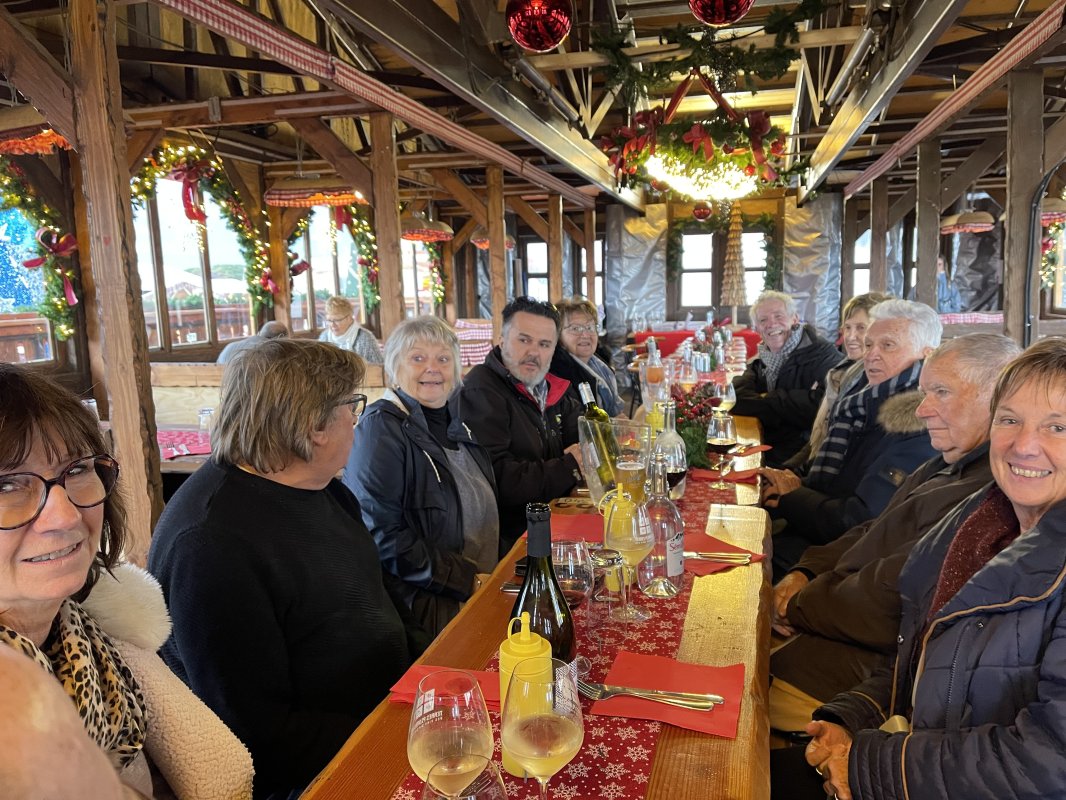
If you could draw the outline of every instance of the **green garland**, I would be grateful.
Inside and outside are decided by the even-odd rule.
[[[58,238],[62,232],[61,215],[39,196],[22,171],[11,159],[0,156],[0,210],[15,209],[24,215],[38,230],[47,229],[52,230]],[[39,245],[39,255],[48,259],[41,267],[44,278],[44,298],[38,308],[39,314],[50,321],[56,339],[64,342],[75,333],[75,312],[67,299],[64,284],[64,275],[72,284],[77,298],[78,277],[72,266],[64,266],[45,248]]]
[[[425,243],[425,247],[430,259],[430,273],[428,282],[434,301],[434,309],[438,310],[444,305],[446,286],[443,272],[442,253],[442,246],[438,243]]]
[[[143,167],[131,180],[131,196],[135,205],[143,209],[150,198],[155,196],[157,182],[175,171],[200,166],[204,167],[198,182],[199,189],[213,198],[219,207],[227,226],[238,236],[238,245],[245,260],[245,276],[254,314],[273,305],[272,280],[269,264],[269,248],[248,216],[235,189],[226,175],[220,157],[194,145],[158,147],[146,161]]]
[[[1066,224],[1062,223],[1053,223],[1044,227],[1042,231],[1041,244],[1042,255],[1039,273],[1042,289],[1051,290],[1055,283],[1055,274],[1059,267],[1058,260],[1058,243],[1063,234]]]
[[[367,318],[380,303],[380,295],[378,287],[379,267],[378,263],[376,239],[368,208],[360,204],[347,207],[349,214],[348,228],[353,240],[358,254],[357,261],[364,313]]]
[[[668,281],[677,281],[682,273],[683,239],[684,234],[728,233],[729,225],[729,215],[728,206],[724,204],[717,204],[711,207],[711,214],[706,220],[684,219],[675,219],[668,228],[666,251],[666,272]],[[763,244],[766,257],[766,267],[765,288],[775,288],[780,278],[781,262],[780,255],[774,245],[774,234],[776,230],[776,220],[771,213],[763,213],[756,217],[742,216],[744,229],[760,231],[765,235]]]

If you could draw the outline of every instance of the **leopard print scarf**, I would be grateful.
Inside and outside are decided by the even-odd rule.
[[[78,603],[68,599],[62,604],[46,643],[39,649],[32,641],[16,631],[0,624],[0,641],[25,654],[57,678],[74,703],[89,734],[108,755],[116,769],[120,770],[136,758],[143,748],[146,728],[145,702],[139,686],[107,635]]]

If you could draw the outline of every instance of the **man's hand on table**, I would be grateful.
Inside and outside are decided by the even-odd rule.
[[[799,476],[790,471],[771,468],[759,468],[759,474],[762,479],[761,500],[763,507],[772,508],[777,506],[779,497],[800,487],[802,482]]]
[[[788,573],[774,588],[773,593],[772,616],[772,627],[779,635],[790,636],[795,633],[795,629],[788,624],[787,611],[789,601],[811,581],[804,573],[797,571]]]
[[[574,443],[563,450],[564,454],[570,454],[576,460],[578,468],[583,471],[583,461],[579,443]]]
[[[852,737],[844,727],[833,723],[821,721],[813,721],[806,726],[806,732],[813,737],[806,748],[805,755],[807,761],[823,778],[826,795],[840,800],[852,800],[849,782],[848,766]]]

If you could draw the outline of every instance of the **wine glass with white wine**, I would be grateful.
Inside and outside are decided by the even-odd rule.
[[[478,764],[467,756],[491,758],[493,751],[493,737],[491,723],[483,696],[475,678],[467,672],[456,670],[442,670],[426,676],[419,683],[409,725],[407,751],[410,764],[414,772],[425,782],[433,766],[444,759],[449,760],[452,778],[449,786],[456,784],[465,778],[473,779],[476,774],[470,774]]]
[[[707,448],[717,455],[717,461],[716,468],[719,472],[719,478],[711,486],[717,489],[726,489],[730,486],[722,480],[725,466],[730,463],[733,457],[730,451],[737,446],[737,439],[734,418],[728,414],[714,415],[709,419],[706,438]]]
[[[501,725],[501,745],[513,760],[539,782],[540,800],[548,800],[548,781],[577,755],[583,741],[583,722],[574,666],[556,659],[541,657],[520,661],[514,669],[506,696]]]
[[[461,755],[443,759],[435,764],[428,773],[422,795],[422,800],[506,800],[507,794],[499,772],[491,760],[482,756],[470,755]]]

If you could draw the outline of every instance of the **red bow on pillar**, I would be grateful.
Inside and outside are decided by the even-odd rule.
[[[271,270],[267,267],[260,276],[260,285],[268,290],[272,295],[278,293],[279,288],[272,278]]]
[[[41,247],[46,251],[47,255],[23,261],[23,267],[30,269],[38,268],[57,258],[68,258],[78,249],[76,238],[68,233],[61,236],[51,229],[41,227],[36,234],[36,238]],[[66,301],[69,307],[75,306],[79,302],[67,272],[61,267],[57,267],[57,271],[62,277]]]
[[[349,209],[343,206],[335,206],[333,210],[334,212],[334,221],[336,229],[342,229],[352,222],[352,215]]]
[[[199,223],[206,223],[206,214],[200,202],[199,189],[199,181],[214,174],[214,166],[208,161],[203,160],[190,163],[185,162],[171,170],[169,177],[173,179],[182,181],[182,198],[185,214],[189,220]]]
[[[769,132],[771,128],[769,116],[765,111],[749,111],[747,115],[752,152],[756,162],[760,166],[762,179],[768,182],[777,179],[777,173],[769,163],[763,145],[763,139]]]

